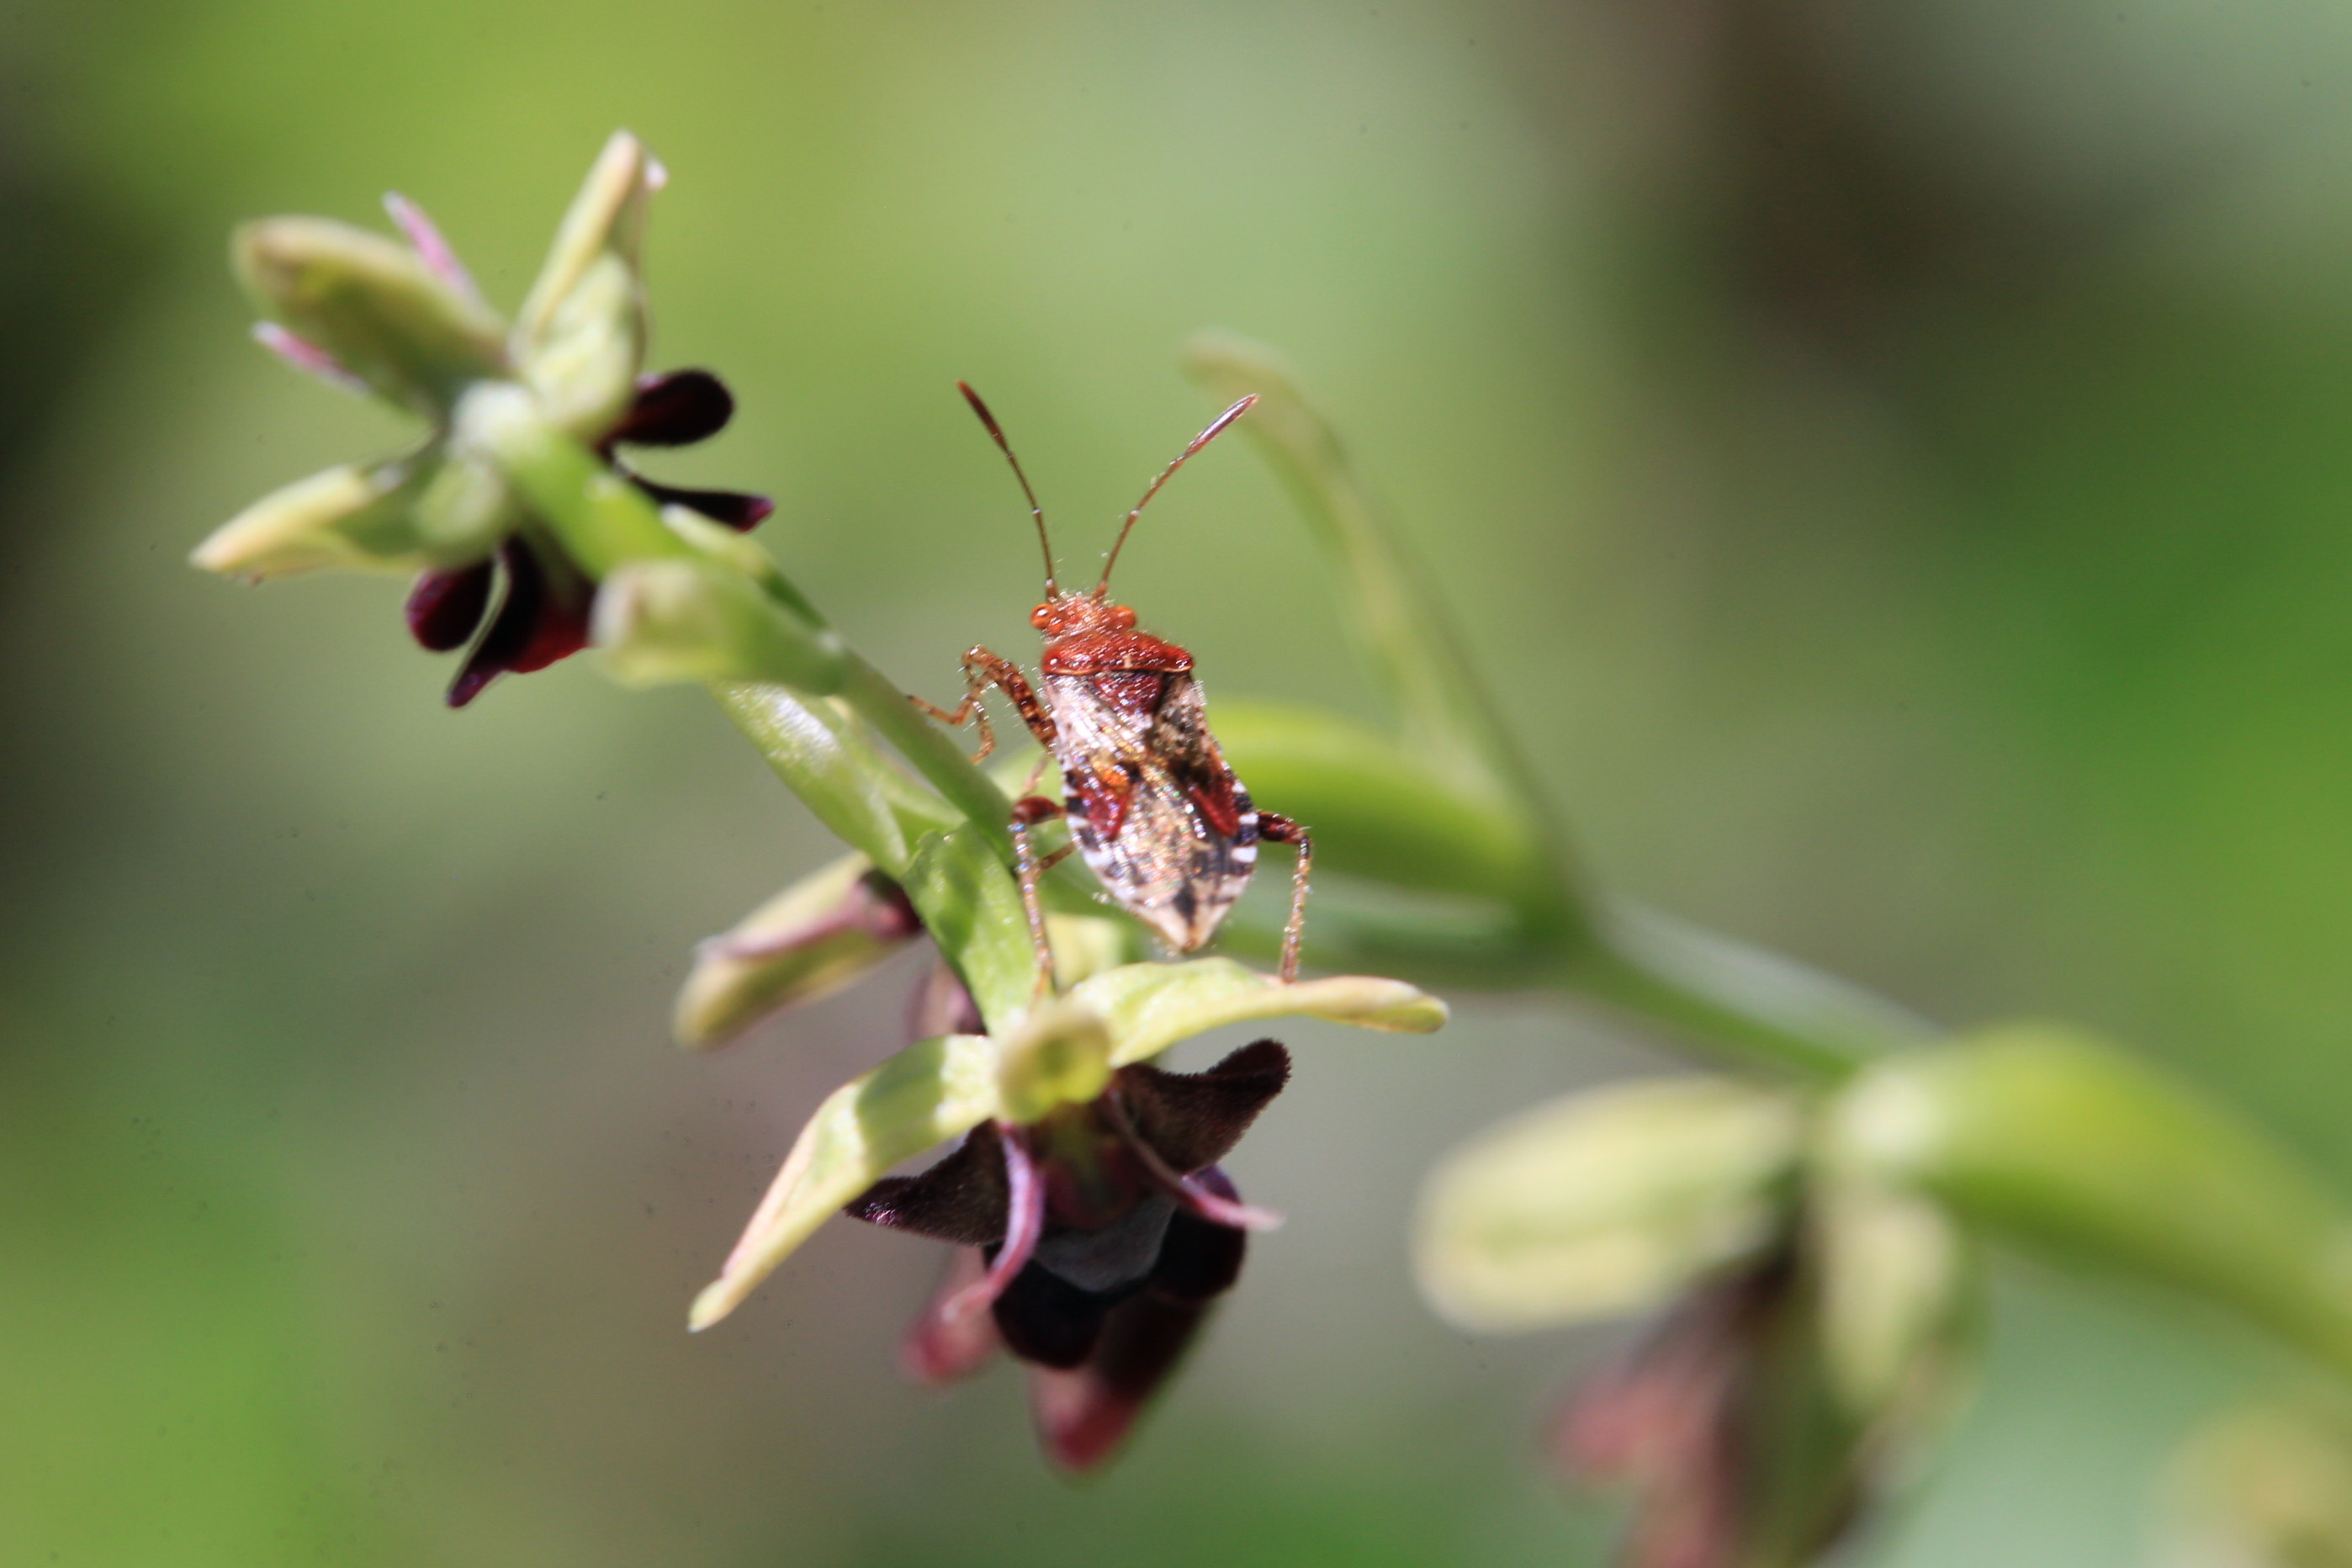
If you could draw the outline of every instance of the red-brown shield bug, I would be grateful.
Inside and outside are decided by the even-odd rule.
[[[1060,590],[1042,508],[1000,426],[978,395],[960,381],[958,386],[1009,461],[1029,503],[1045,560],[1045,598],[1030,617],[1045,640],[1040,662],[1042,699],[1019,667],[982,646],[963,656],[967,695],[951,711],[914,697],[917,706],[951,726],[976,721],[982,739],[973,761],[987,757],[995,743],[983,702],[988,687],[999,687],[1062,771],[1064,802],[1028,794],[1016,804],[1012,825],[1031,932],[1039,952],[1042,987],[1050,984],[1051,960],[1035,892],[1036,878],[1076,847],[1117,902],[1181,953],[1203,947],[1249,882],[1262,840],[1296,847],[1292,904],[1282,947],[1281,979],[1295,981],[1311,859],[1308,832],[1287,817],[1257,810],[1205,723],[1203,699],[1189,650],[1138,629],[1134,610],[1107,599],[1112,568],[1139,514],[1179,467],[1246,412],[1257,399],[1246,395],[1214,420],[1155,479],[1128,515],[1092,592]],[[1030,848],[1028,829],[1058,816],[1068,818],[1074,841],[1040,862]]]

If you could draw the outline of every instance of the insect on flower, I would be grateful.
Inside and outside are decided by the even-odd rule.
[[[1311,859],[1310,835],[1291,818],[1258,810],[1226,762],[1205,721],[1203,699],[1189,650],[1138,629],[1135,611],[1107,598],[1111,571],[1140,512],[1183,463],[1247,411],[1257,398],[1246,395],[1217,417],[1155,479],[1125,520],[1096,587],[1085,594],[1060,589],[1042,508],[998,423],[978,395],[961,381],[957,385],[1009,461],[1029,503],[1045,560],[1045,598],[1030,617],[1045,640],[1040,662],[1043,699],[1018,666],[980,645],[963,656],[966,696],[951,711],[913,697],[916,705],[951,727],[975,721],[981,735],[975,763],[992,752],[995,739],[983,703],[989,686],[999,688],[1061,771],[1066,798],[1060,804],[1028,792],[1015,804],[1013,825],[1024,903],[1039,961],[1040,992],[1051,986],[1052,963],[1036,892],[1036,880],[1075,847],[1118,904],[1182,954],[1203,947],[1249,882],[1262,840],[1296,847],[1291,911],[1285,930],[1280,973],[1285,983],[1295,981]],[[1056,816],[1067,816],[1073,842],[1039,860],[1031,848],[1028,830]]]

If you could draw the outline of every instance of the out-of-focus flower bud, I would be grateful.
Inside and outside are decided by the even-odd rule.
[[[674,1006],[673,1031],[680,1043],[699,1047],[723,1043],[773,1012],[831,994],[850,984],[920,934],[921,925],[905,895],[860,855],[851,855],[797,882],[755,910],[730,931],[701,943],[697,961]]]
[[[1548,1104],[1482,1134],[1439,1166],[1425,1188],[1416,1228],[1416,1265],[1423,1289],[1443,1317],[1467,1329],[1493,1331],[1528,1330],[1632,1312],[1655,1305],[1697,1277],[1756,1252],[1784,1228],[1802,1130],[1802,1110],[1793,1098],[1718,1078],[1695,1076],[1612,1085]]]
[[[275,217],[244,225],[234,236],[231,257],[239,278],[264,313],[384,396],[434,420],[444,416],[467,384],[509,374],[503,324],[487,307],[436,273],[414,249],[375,234],[325,218]]]
[[[415,450],[390,463],[334,469],[270,496],[215,532],[193,556],[203,568],[262,577],[318,567],[388,566],[424,570],[406,608],[415,639],[433,652],[471,647],[448,690],[450,706],[465,706],[499,674],[541,668],[586,646],[593,581],[628,552],[596,552],[560,540],[549,495],[521,496],[512,476],[517,438],[564,470],[572,492],[595,485],[601,518],[661,556],[680,538],[759,583],[774,579],[773,566],[711,543],[685,513],[740,532],[772,511],[762,496],[664,486],[636,475],[614,456],[619,445],[679,446],[716,433],[732,414],[732,398],[716,376],[699,369],[639,377],[646,334],[636,266],[647,199],[662,182],[659,167],[632,135],[613,136],[572,206],[511,334],[484,302],[441,234],[414,202],[391,195],[385,205],[408,245],[320,218],[272,218],[239,229],[232,250],[238,273],[271,320],[256,335],[284,360],[338,384],[373,391],[427,419],[434,429]],[[708,649],[682,647],[683,620],[622,659],[646,679],[741,670],[745,660],[761,660],[761,679],[775,679],[778,658],[799,655],[801,669],[840,658],[813,646],[786,603],[770,613],[748,589],[729,616],[709,593],[654,601],[699,615],[721,640]],[[668,510],[669,533],[651,521],[630,486]]]
[[[2294,1403],[2276,1399],[2237,1408],[2206,1424],[2187,1444],[2174,1464],[2167,1542],[2158,1560],[2162,1568],[2352,1568],[2352,1419],[2339,1404]]]
[[[2253,1133],[2152,1068],[2079,1034],[2044,1026],[2020,1026],[1889,1058],[1868,1069],[1832,1102],[1822,1129],[1823,1169],[1882,1191],[1921,1193],[1989,1235],[2027,1245],[2071,1264],[2109,1269],[2172,1285],[2233,1307],[2339,1368],[2352,1367],[2352,1219],[2324,1186]]]

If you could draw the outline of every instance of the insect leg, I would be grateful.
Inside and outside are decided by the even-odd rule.
[[[993,752],[996,739],[983,702],[987,689],[992,685],[1003,690],[1041,744],[1051,750],[1056,733],[1052,719],[1018,667],[982,645],[968,650],[961,662],[966,686],[965,698],[951,710],[910,694],[908,700],[917,708],[950,727],[961,727],[969,721],[975,721],[982,739],[971,760],[977,764]]]
[[[1279,978],[1286,984],[1296,982],[1312,857],[1311,837],[1307,829],[1288,817],[1261,811],[1257,821],[1261,839],[1295,846],[1297,854],[1294,870],[1292,908],[1285,931]]]
[[[1064,816],[1064,808],[1056,802],[1033,794],[1015,803],[1011,826],[1016,855],[1016,871],[1024,908],[1036,959],[1037,975],[1034,1001],[1042,1001],[1052,991],[1055,978],[1055,958],[1046,931],[1037,889],[1038,879],[1067,851],[1067,846],[1041,863],[1035,856],[1030,838],[1031,827]]]

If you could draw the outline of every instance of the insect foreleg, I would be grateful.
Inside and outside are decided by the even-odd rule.
[[[1312,857],[1311,837],[1307,829],[1288,817],[1261,811],[1258,817],[1259,835],[1263,840],[1295,846],[1297,853],[1293,879],[1292,909],[1286,926],[1281,956],[1280,977],[1285,984],[1296,982]]]
[[[961,727],[969,721],[976,723],[982,741],[971,759],[975,764],[992,754],[995,745],[995,736],[983,702],[990,686],[1001,689],[1042,745],[1051,750],[1056,732],[1051,717],[1019,668],[982,645],[968,650],[961,662],[966,686],[965,698],[951,710],[909,694],[909,701],[923,711],[950,727]]]

